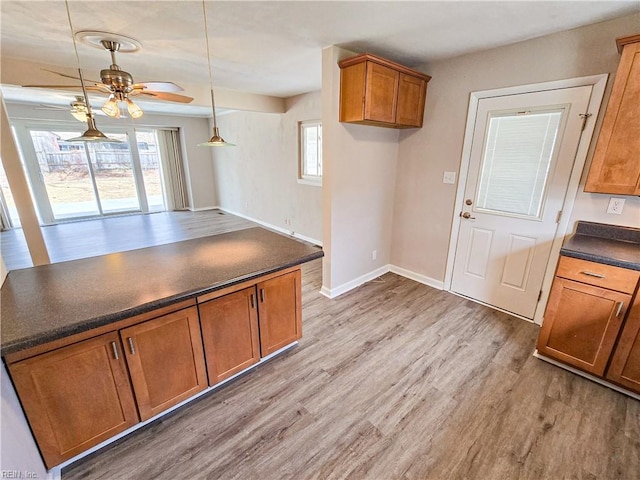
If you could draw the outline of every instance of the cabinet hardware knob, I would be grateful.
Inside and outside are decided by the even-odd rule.
[[[581,273],[585,275],[603,279],[607,277],[605,275],[589,271],[582,271]]]
[[[128,337],[128,342],[130,347],[130,351],[133,356],[135,353],[135,349],[133,339],[132,337]]]
[[[111,344],[115,360],[119,360],[119,356],[117,348],[116,343],[115,341],[112,341]]]
[[[616,319],[619,316],[623,308],[624,304],[624,302],[620,301],[618,307],[616,314]]]

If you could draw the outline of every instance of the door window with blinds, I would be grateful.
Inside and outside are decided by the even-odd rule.
[[[531,219],[541,219],[548,183],[551,178],[559,144],[559,135],[565,108],[560,107],[538,111],[496,112],[489,113],[477,192],[475,211],[500,215],[514,216]]]

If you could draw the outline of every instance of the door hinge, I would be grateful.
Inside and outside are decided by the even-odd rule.
[[[542,292],[543,294],[542,290],[540,290],[537,301],[539,302],[542,296]]]
[[[579,115],[583,120],[581,131],[584,131],[586,127],[586,124],[588,120],[588,118],[592,116],[592,114],[590,113],[586,113],[584,114],[579,114]]]
[[[560,223],[560,222],[562,215],[563,211],[561,210],[559,211],[558,211],[556,219],[556,223]]]

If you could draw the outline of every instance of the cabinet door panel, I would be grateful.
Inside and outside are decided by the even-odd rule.
[[[121,330],[121,335],[141,419],[145,420],[207,388],[202,342],[198,318],[197,307],[192,307]]]
[[[640,124],[640,56],[640,42],[625,45],[597,143],[585,188],[589,192],[636,195],[640,194]]]
[[[300,269],[258,284],[259,307],[260,343],[262,356],[266,356],[302,337],[302,325]]]
[[[611,363],[606,376],[610,380],[640,394],[640,295],[638,295],[626,321],[613,355]]]
[[[117,332],[113,332],[10,365],[9,369],[35,437],[48,468],[55,466],[137,423],[138,417]]]
[[[258,329],[256,289],[252,287],[200,304],[199,308],[206,362],[209,380],[209,384],[213,385],[237,373],[258,362],[260,357]]]
[[[599,376],[603,375],[623,319],[632,296],[556,277],[553,284],[537,346],[540,353]]]
[[[416,77],[402,73],[400,73],[398,95],[398,101],[396,119],[396,124],[408,126],[422,127],[423,121],[424,106],[426,94],[426,81]]]
[[[390,68],[380,65],[374,62],[367,62],[367,77],[365,95],[365,120],[370,120],[391,123],[395,123],[396,119],[398,84],[399,72]]]

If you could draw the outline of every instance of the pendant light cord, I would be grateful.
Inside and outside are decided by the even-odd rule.
[[[203,0],[202,3],[204,21],[205,31],[206,47],[207,51],[208,67],[210,84],[210,88],[212,104],[212,108],[214,127],[214,131],[217,127],[216,115],[215,108],[215,102],[214,97],[213,82],[211,62],[210,49],[209,43],[208,28],[207,18],[205,4],[205,0]]]
[[[87,110],[87,116],[93,116],[93,115],[87,93],[83,76],[80,64],[80,61],[75,38],[73,26],[70,14],[69,5],[68,0],[65,0],[66,11],[71,33],[78,70],[85,102]]]

